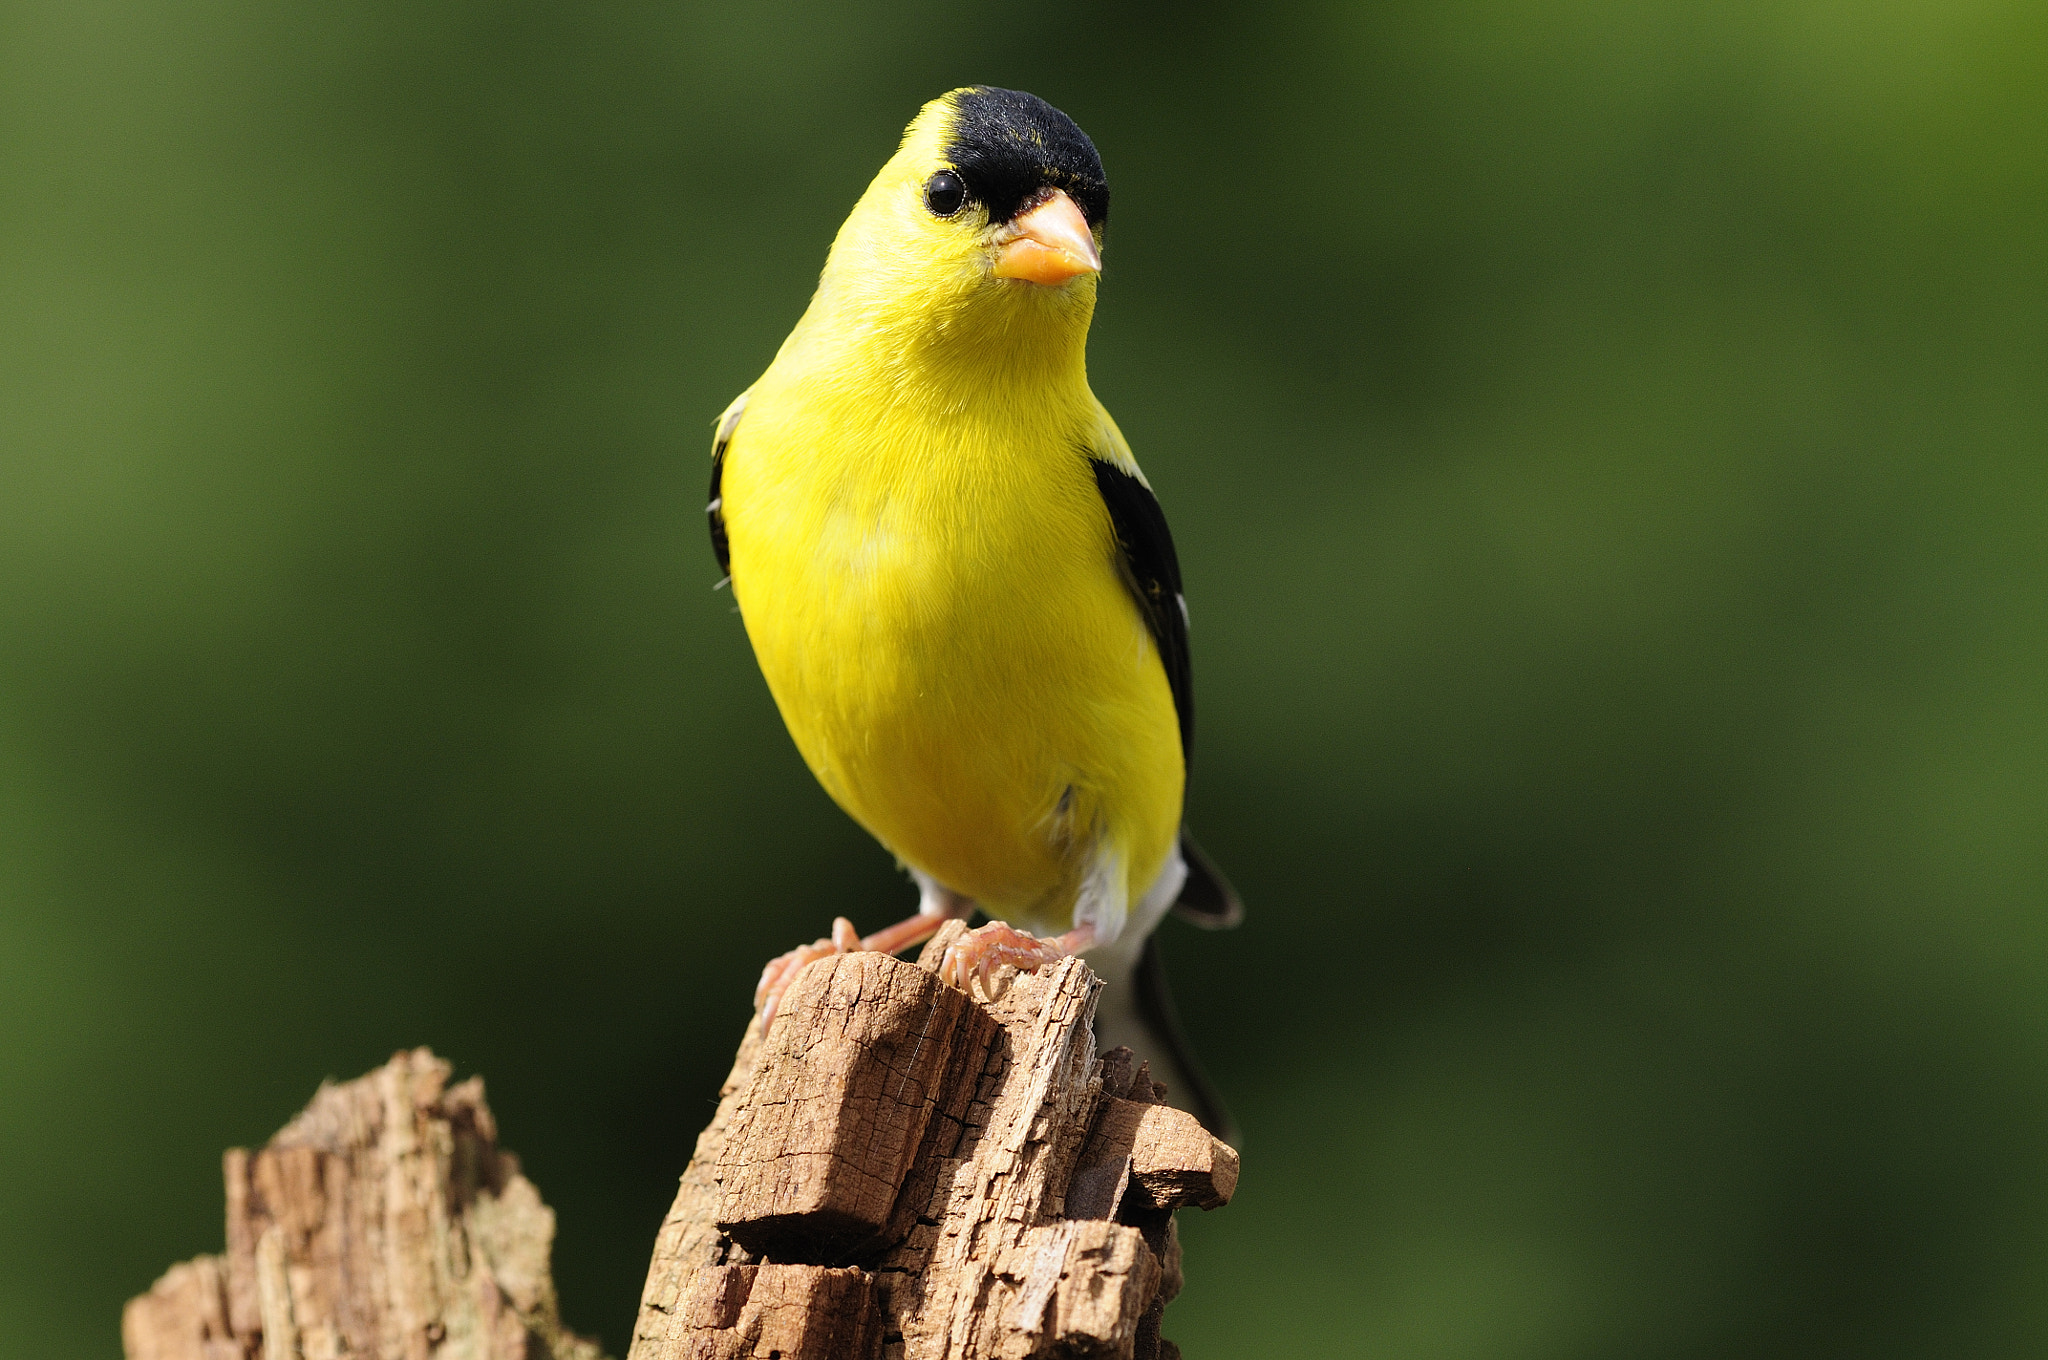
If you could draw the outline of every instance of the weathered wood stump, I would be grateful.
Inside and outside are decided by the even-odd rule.
[[[560,1320],[549,1268],[555,1219],[511,1153],[501,1150],[479,1078],[448,1086],[449,1065],[419,1048],[356,1081],[322,1087],[305,1110],[255,1154],[239,1149],[226,1153],[227,1252],[177,1265],[123,1311],[122,1332],[127,1360],[325,1360],[346,1356],[402,1360],[599,1360],[598,1347],[565,1331]]]
[[[751,1026],[656,1243],[629,1360],[876,1360],[1022,1360],[1026,1357],[1113,1357],[1148,1360],[1179,1353],[1159,1336],[1160,1314],[1182,1285],[1173,1210],[1225,1204],[1236,1186],[1238,1156],[1184,1113],[1158,1102],[1161,1092],[1121,1048],[1097,1061],[1090,1027],[1099,982],[1079,959],[1015,980],[998,1000],[982,1003],[939,983],[928,967],[958,928],[948,927],[917,965],[863,952],[813,963],[792,986],[767,1041]]]
[[[1091,1023],[1099,982],[1079,959],[1012,981],[1000,999],[983,1003],[940,983],[928,966],[961,927],[950,924],[916,965],[866,952],[814,962],[796,981],[766,1042],[753,1023],[656,1240],[629,1360],[1023,1360],[1027,1357],[1172,1358],[1179,1351],[1159,1336],[1161,1313],[1182,1285],[1173,1211],[1227,1203],[1237,1182],[1238,1156],[1186,1114],[1160,1103],[1162,1091],[1122,1048],[1096,1059]],[[178,1265],[126,1308],[121,1329],[129,1360],[598,1360],[598,1347],[563,1329],[549,1270],[555,1217],[498,1142],[479,1078],[448,1086],[449,1066],[421,1048],[352,1083],[329,1085],[261,1151],[227,1153],[227,1252]]]

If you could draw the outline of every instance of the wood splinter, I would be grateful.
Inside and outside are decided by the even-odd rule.
[[[1188,1114],[1161,1103],[1161,1089],[1120,1049],[1096,1059],[1091,1029],[1099,982],[1079,958],[1015,979],[1001,999],[984,1004],[939,983],[930,969],[960,926],[952,923],[914,965],[875,953],[848,953],[812,963],[790,989],[768,1039],[752,1025],[657,1240],[629,1360],[876,1360],[1024,1360],[1028,1357],[1173,1358],[1179,1350],[1159,1337],[1160,1315],[1182,1285],[1174,1210],[1226,1204],[1235,1190],[1239,1158]]]

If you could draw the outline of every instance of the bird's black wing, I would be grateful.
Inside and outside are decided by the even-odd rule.
[[[707,511],[712,549],[722,572],[730,578],[729,547],[722,512],[721,486],[725,445],[722,440],[715,449],[711,473]]]
[[[1090,462],[1101,497],[1110,515],[1119,551],[1119,568],[1145,620],[1165,668],[1176,711],[1185,759],[1191,762],[1194,728],[1194,715],[1188,639],[1188,617],[1177,558],[1166,518],[1154,494],[1136,475],[1106,460],[1091,457]]]
[[[1165,668],[1176,710],[1185,761],[1191,766],[1194,726],[1191,662],[1188,641],[1188,613],[1175,549],[1165,516],[1154,494],[1137,476],[1107,460],[1089,459],[1099,491],[1110,515],[1118,547],[1118,566],[1147,624]],[[1213,930],[1239,924],[1244,912],[1234,888],[1183,829],[1182,852],[1190,874],[1173,911],[1183,919]]]
[[[721,571],[730,580],[729,545],[724,522],[722,499],[722,476],[726,452],[745,406],[746,394],[742,394],[720,418],[715,436],[708,502],[706,510],[712,547]]]

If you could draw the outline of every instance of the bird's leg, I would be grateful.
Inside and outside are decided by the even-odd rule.
[[[896,954],[930,939],[947,920],[954,918],[950,915],[921,913],[859,940],[858,948],[865,951]],[[960,915],[971,914],[971,903]]]
[[[841,953],[861,951],[895,954],[930,939],[947,920],[967,917],[973,910],[972,900],[934,885],[926,887],[919,914],[862,939],[846,917],[835,918],[830,936],[792,950],[768,962],[757,985],[755,1004],[761,1013],[764,1033],[772,1022],[782,996],[804,966],[816,960]]]
[[[941,979],[967,992],[970,982],[978,982],[982,994],[992,1000],[1002,994],[993,984],[999,970],[1007,964],[1022,972],[1032,972],[1091,947],[1096,942],[1096,928],[1088,922],[1055,937],[1039,938],[999,921],[992,921],[961,936],[947,950],[938,970]]]

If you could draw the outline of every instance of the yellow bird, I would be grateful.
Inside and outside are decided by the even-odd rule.
[[[798,967],[835,949],[904,949],[978,908],[994,919],[953,946],[941,972],[962,987],[1009,963],[1027,970],[1080,951],[1109,984],[1097,1016],[1102,1045],[1129,1042],[1188,1106],[1220,1128],[1225,1119],[1181,1041],[1150,936],[1169,908],[1209,926],[1236,923],[1236,894],[1189,840],[1181,821],[1193,722],[1185,599],[1168,525],[1124,438],[1087,383],[1084,351],[1097,293],[1109,192],[1096,148],[1068,116],[1028,93],[972,85],[923,107],[834,240],[812,302],[766,371],[717,422],[709,510],[713,542],[769,688],[802,755],[827,792],[909,869],[922,890],[919,915],[862,941],[849,923],[768,965],[757,997],[767,1019]]]

